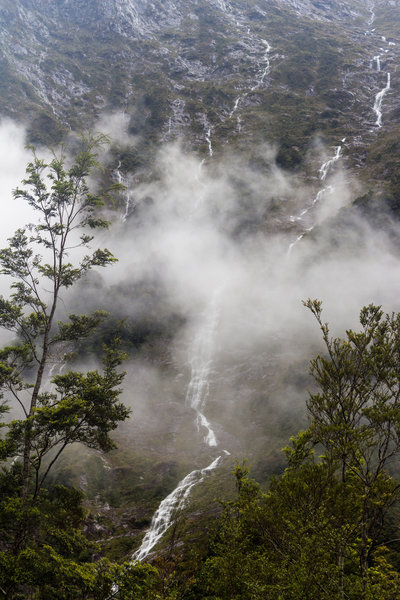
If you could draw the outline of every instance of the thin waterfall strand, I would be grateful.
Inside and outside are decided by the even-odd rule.
[[[137,561],[143,561],[170,527],[177,512],[183,509],[190,493],[193,487],[202,482],[207,475],[217,467],[222,457],[218,457],[207,467],[201,470],[195,470],[188,474],[184,479],[179,482],[177,487],[160,503],[159,507],[154,515],[149,529],[145,535],[140,547],[134,554],[132,558]]]
[[[211,369],[215,332],[218,322],[218,308],[215,293],[212,299],[203,315],[202,323],[199,331],[191,347],[190,352],[191,377],[188,385],[186,397],[186,402],[196,413],[196,420],[199,431],[201,427],[206,429],[207,433],[204,439],[205,443],[210,446],[217,446],[217,440],[209,422],[203,413],[204,408],[209,394],[209,378]]]
[[[391,74],[387,72],[387,82],[385,87],[376,95],[373,110],[377,117],[375,125],[381,128],[382,126],[382,105],[384,97],[391,88]]]

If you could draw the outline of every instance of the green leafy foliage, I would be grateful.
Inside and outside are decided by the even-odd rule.
[[[126,356],[120,351],[118,338],[113,338],[104,349],[102,369],[87,372],[71,371],[52,377],[50,389],[44,376],[50,360],[54,361],[63,346],[89,336],[107,315],[101,310],[89,315],[70,314],[67,322],[55,322],[57,306],[63,290],[71,286],[93,268],[110,264],[116,260],[107,249],[89,250],[93,238],[85,230],[108,226],[98,211],[103,197],[90,192],[87,179],[97,164],[97,150],[106,140],[101,136],[90,136],[81,140],[81,148],[67,169],[64,151],[47,164],[34,153],[22,188],[15,191],[14,197],[29,204],[37,216],[37,221],[17,231],[10,239],[8,247],[0,251],[0,273],[12,278],[10,299],[0,298],[0,326],[15,334],[15,341],[0,350],[0,391],[19,405],[21,418],[2,424],[4,434],[0,444],[0,458],[4,465],[0,474],[0,592],[4,598],[41,598],[46,599],[109,598],[114,584],[122,590],[128,581],[138,581],[131,594],[121,591],[119,598],[136,598],[139,587],[144,590],[152,568],[123,567],[95,559],[96,548],[86,538],[83,527],[86,514],[81,493],[74,488],[57,487],[45,488],[49,473],[67,446],[77,442],[106,452],[115,446],[110,434],[130,413],[119,400],[124,373],[118,369]],[[83,257],[75,249],[89,249]],[[8,406],[3,402],[0,413],[6,412]]]
[[[321,328],[326,352],[311,361],[311,372],[320,390],[311,394],[307,403],[310,419],[308,430],[299,433],[284,450],[289,464],[282,476],[272,479],[268,492],[263,492],[255,481],[249,479],[247,470],[240,466],[236,468],[237,499],[225,506],[219,529],[190,597],[212,600],[243,600],[270,599],[289,600],[308,599],[393,600],[400,596],[400,576],[390,559],[395,555],[386,548],[396,530],[385,528],[388,515],[398,499],[399,486],[387,470],[388,461],[399,454],[400,384],[399,348],[400,336],[400,315],[385,315],[378,306],[371,305],[362,309],[360,315],[361,332],[347,331],[345,340],[330,337],[328,325],[321,318],[322,304],[314,299],[304,303],[312,312]],[[316,455],[315,449],[323,452],[321,456]]]

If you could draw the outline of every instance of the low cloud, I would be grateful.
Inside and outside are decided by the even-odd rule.
[[[203,373],[207,377],[204,410],[220,436],[226,441],[239,424],[236,414],[254,397],[265,397],[265,411],[270,406],[287,411],[289,405],[305,395],[304,382],[297,389],[294,374],[284,376],[289,363],[303,366],[321,344],[319,328],[301,302],[309,297],[322,299],[334,334],[342,335],[347,328],[356,327],[360,308],[371,302],[382,304],[385,311],[399,310],[400,282],[400,262],[397,251],[383,229],[377,231],[356,210],[347,208],[362,187],[349,182],[348,173],[337,168],[322,182],[316,176],[313,185],[305,185],[298,175],[289,175],[276,165],[274,148],[265,145],[252,150],[252,160],[228,152],[207,164],[175,143],[163,146],[159,152],[151,182],[130,184],[130,215],[124,224],[120,218],[126,207],[122,201],[110,231],[100,235],[99,244],[108,246],[120,260],[116,265],[92,274],[78,293],[65,300],[83,311],[105,305],[116,317],[128,318],[144,339],[153,324],[176,316],[173,341],[168,340],[168,363],[171,368],[165,401],[184,403],[187,385],[199,360],[207,366]],[[29,154],[24,148],[24,130],[9,122],[0,124],[0,144],[8,161],[2,179],[3,198],[13,207],[10,191],[22,176]],[[127,391],[129,400],[138,414],[146,414],[145,405],[154,406],[153,392],[166,384],[154,363],[147,372],[144,355],[129,366],[131,375],[146,374],[138,396]],[[19,208],[8,212],[2,227],[3,245],[9,228],[22,225],[29,217]],[[115,115],[104,118],[120,124],[116,138],[130,142],[126,119]],[[151,344],[163,344],[161,328]],[[323,189],[327,190],[315,202],[316,195]],[[13,153],[6,152],[9,143]]]
[[[25,175],[26,164],[33,158],[30,150],[26,148],[26,133],[24,127],[10,120],[4,119],[0,121],[0,151],[1,155],[0,170],[0,185],[1,211],[2,216],[0,227],[0,247],[4,247],[7,243],[7,238],[11,236],[17,228],[22,226],[31,220],[33,211],[20,200],[14,200],[12,194],[12,190],[18,186]]]

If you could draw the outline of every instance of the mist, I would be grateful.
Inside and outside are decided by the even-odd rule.
[[[17,228],[22,226],[31,219],[33,213],[28,206],[23,206],[23,202],[14,200],[12,196],[12,190],[19,185],[25,174],[25,168],[32,156],[30,150],[26,148],[26,132],[24,127],[10,120],[4,119],[0,121],[0,150],[2,158],[0,165],[0,193],[2,213],[2,217],[0,225],[0,233],[1,247],[5,247],[7,238],[11,236]]]
[[[219,336],[226,335],[229,339],[236,331],[251,344],[253,336],[258,341],[276,330],[296,334],[298,328],[303,331],[306,315],[301,300],[316,296],[324,301],[333,321],[340,327],[353,325],[363,304],[371,302],[382,304],[387,311],[397,310],[399,259],[385,232],[373,230],[360,214],[348,213],[345,235],[339,245],[333,246],[331,225],[336,214],[354,199],[354,185],[347,184],[345,172],[336,173],[328,183],[334,189],[308,215],[308,222],[302,226],[307,230],[311,217],[319,227],[301,240],[288,256],[288,245],[297,237],[297,231],[284,228],[284,215],[293,205],[295,197],[301,202],[313,196],[314,190],[302,185],[297,177],[286,175],[274,163],[273,151],[265,173],[256,173],[237,157],[223,157],[219,165],[200,169],[198,157],[183,152],[178,145],[170,145],[160,150],[158,162],[158,179],[150,184],[139,185],[132,189],[136,208],[125,228],[116,223],[110,242],[120,263],[107,272],[106,277],[111,285],[126,280],[157,279],[167,296],[169,302],[185,315],[190,324],[202,312],[215,293],[219,296],[221,326]],[[277,197],[281,202],[281,227],[272,232],[268,228],[268,213]],[[126,306],[127,315],[141,310],[133,296]],[[329,240],[324,234],[324,226],[329,231]],[[244,187],[247,195],[245,201],[241,195]],[[240,323],[244,320],[246,324],[242,332]]]
[[[64,296],[65,312],[106,308],[114,319],[125,319],[135,344],[128,363],[123,398],[133,408],[133,418],[122,427],[123,435],[140,440],[144,453],[152,438],[151,453],[179,456],[181,461],[204,466],[203,452],[214,455],[223,448],[237,456],[252,454],[271,443],[272,429],[281,418],[299,414],[311,383],[307,375],[309,358],[323,349],[318,326],[301,302],[310,297],[322,300],[332,333],[340,336],[349,328],[356,328],[361,306],[374,302],[388,312],[399,310],[400,284],[400,260],[392,242],[399,226],[391,222],[391,236],[383,229],[377,230],[349,205],[362,191],[362,185],[340,166],[328,175],[320,201],[313,202],[321,188],[318,178],[306,184],[299,174],[289,174],[276,166],[276,149],[266,144],[252,149],[252,160],[227,150],[204,162],[177,142],[160,147],[152,176],[144,183],[130,184],[131,212],[125,223],[121,221],[124,200],[109,214],[114,221],[109,231],[96,236],[96,246],[107,246],[119,260],[116,265],[91,273],[82,284]],[[0,124],[0,144],[4,149],[2,192],[4,218],[0,227],[4,247],[15,228],[24,225],[32,215],[11,198],[11,190],[19,184],[30,156],[25,147],[24,129],[6,120]],[[218,443],[214,449],[204,443],[204,431],[196,425],[192,406],[188,406],[188,388],[196,361],[203,360],[206,378],[200,407],[214,429]],[[128,136],[125,116],[112,115],[112,128],[121,135],[119,146],[136,142]],[[103,154],[107,169],[115,169],[115,157]],[[303,237],[289,250],[290,245],[304,233]],[[80,362],[81,369],[94,366]],[[1,290],[7,296],[7,284]]]
[[[243,422],[244,408],[258,398],[271,419],[304,405],[310,381],[307,377],[309,361],[316,352],[323,351],[319,327],[302,302],[310,297],[321,299],[324,305],[324,319],[330,322],[332,334],[342,336],[348,328],[356,328],[361,307],[372,302],[381,305],[386,312],[399,310],[400,264],[397,251],[386,231],[373,229],[360,213],[350,208],[352,200],[362,193],[362,185],[339,167],[326,179],[327,193],[311,208],[320,182],[304,183],[299,175],[286,173],[276,165],[274,148],[265,145],[252,151],[263,160],[257,168],[244,157],[227,152],[202,164],[197,155],[174,143],[160,147],[153,179],[148,183],[137,184],[130,189],[134,208],[127,222],[122,225],[117,214],[107,242],[120,261],[102,275],[109,309],[120,318],[128,318],[134,323],[154,319],[167,320],[172,313],[182,318],[168,343],[169,382],[159,396],[135,392],[137,385],[129,385],[126,400],[140,414],[146,413],[156,429],[161,408],[177,402],[185,406],[186,389],[193,369],[193,347],[202,330],[208,337],[208,378],[203,407],[225,448],[248,454],[254,446],[254,424]],[[141,353],[129,365],[129,377],[135,379],[147,369]],[[311,207],[302,221],[290,225],[290,215],[299,214],[305,207]],[[178,435],[192,441],[197,432],[186,425]],[[305,236],[288,252],[290,244],[303,232]],[[216,305],[215,326],[210,326],[210,314]],[[152,363],[151,374],[161,376]],[[302,374],[304,378],[298,386],[294,380]],[[196,434],[201,448],[202,432]],[[91,294],[86,288],[85,302]],[[395,234],[399,226],[391,224]],[[185,418],[190,419],[189,407]]]

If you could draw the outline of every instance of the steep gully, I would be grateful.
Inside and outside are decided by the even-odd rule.
[[[382,128],[383,116],[382,107],[384,98],[391,88],[391,72],[386,72],[386,86],[375,95],[373,107],[372,109],[376,116],[375,127]],[[334,192],[334,186],[329,185],[320,189],[310,205],[301,211],[299,215],[290,217],[290,222],[301,222],[306,215],[318,204]],[[322,183],[334,168],[335,164],[341,159],[343,151],[342,145],[334,147],[335,154],[328,160],[322,164],[319,170],[319,179]],[[313,230],[316,225],[312,225],[301,232],[294,241],[289,245],[287,255],[290,256],[295,246],[302,240],[305,235]],[[370,8],[370,17],[367,24],[369,28],[364,33],[365,36],[376,35],[375,29],[370,29],[375,20],[375,3]],[[370,67],[375,69],[380,74],[382,70],[382,54],[376,54],[370,62]],[[387,44],[387,48],[379,48],[380,52],[387,56],[390,51],[390,47],[396,44],[393,42],[388,42],[384,36],[381,36],[381,41]],[[341,140],[342,144],[346,141],[346,138]]]
[[[216,435],[210,423],[203,412],[208,398],[209,390],[209,382],[212,363],[215,332],[218,324],[218,301],[219,291],[213,294],[211,301],[201,317],[199,330],[189,350],[191,373],[186,395],[186,404],[195,411],[197,429],[206,433],[203,441],[209,447],[217,447],[218,443]],[[143,539],[141,546],[134,554],[132,559],[138,561],[144,560],[170,527],[178,512],[183,509],[194,486],[202,482],[220,463],[222,456],[218,456],[210,465],[202,469],[194,470],[178,483],[177,487],[162,501],[152,519],[150,527]],[[230,453],[225,450],[226,455]]]

